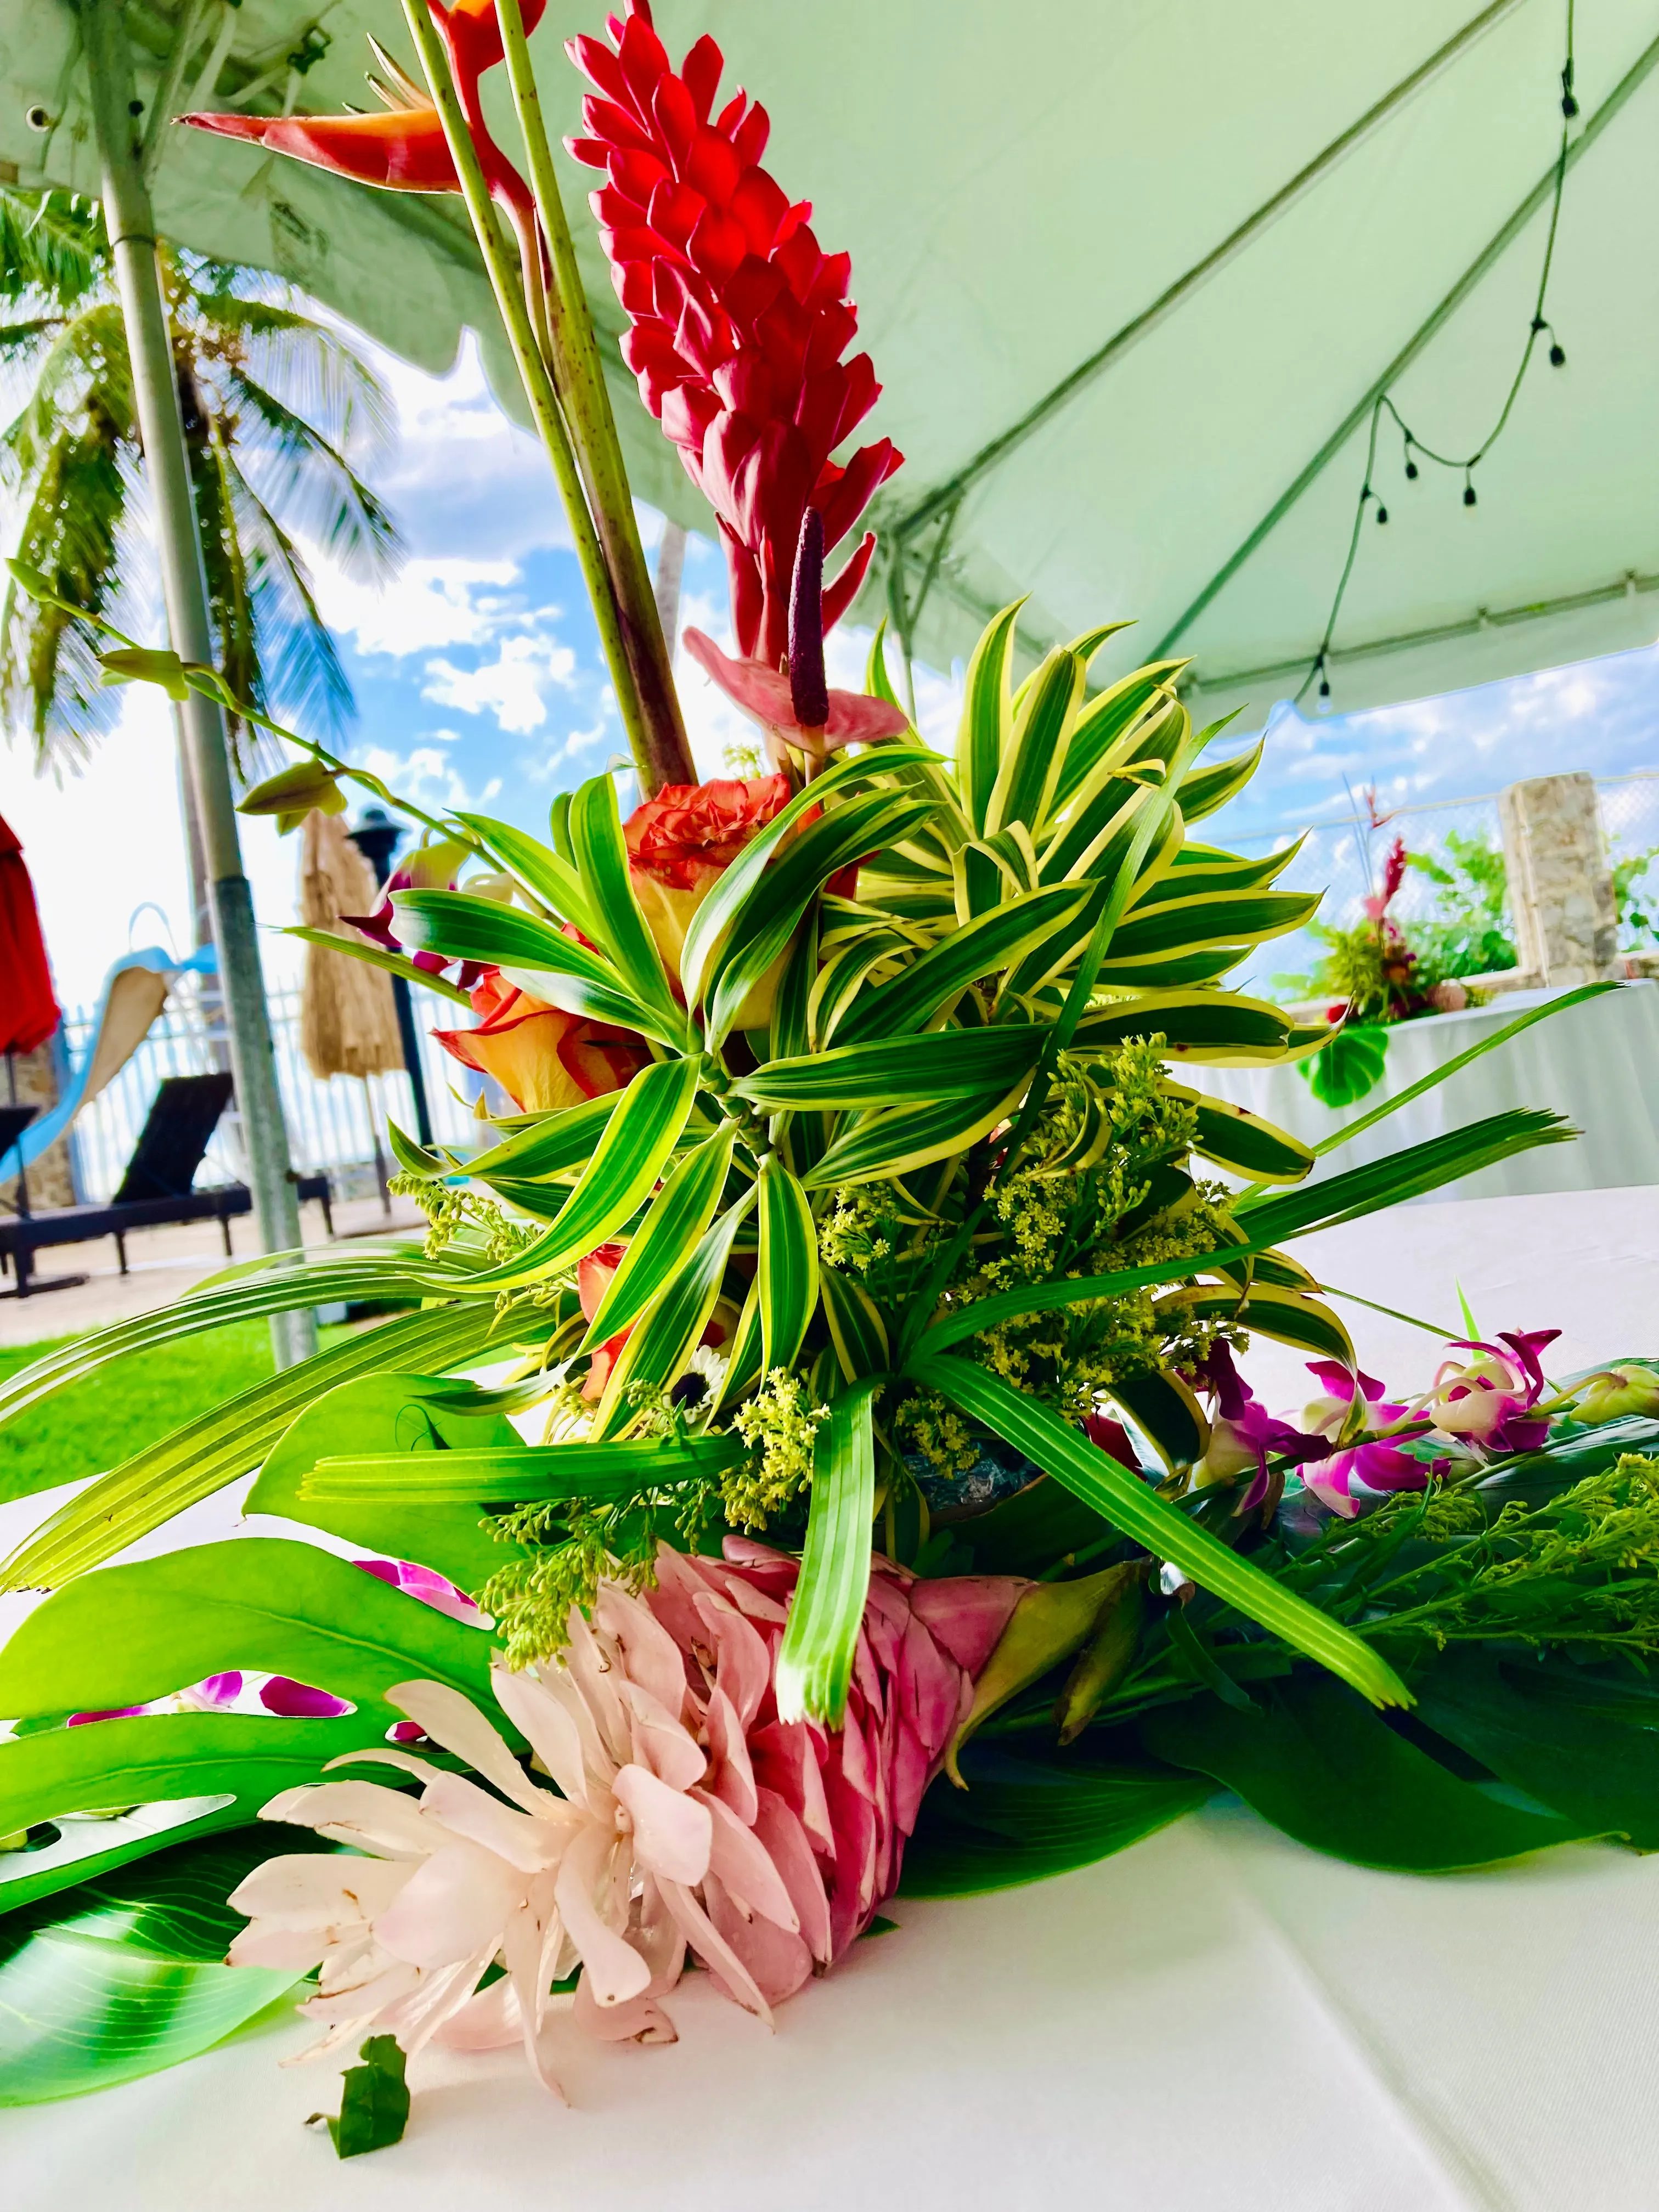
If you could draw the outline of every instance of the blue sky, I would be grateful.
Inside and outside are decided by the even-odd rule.
[[[622,749],[622,734],[555,490],[539,448],[495,408],[470,344],[450,376],[438,380],[382,356],[402,422],[397,446],[373,467],[373,479],[400,520],[410,552],[399,580],[376,590],[317,563],[319,604],[338,634],[362,712],[347,750],[425,807],[467,806],[540,829],[553,793],[595,772]],[[1270,726],[1263,770],[1218,829],[1251,840],[1347,814],[1347,788],[1375,785],[1384,805],[1419,804],[1493,792],[1504,782],[1573,766],[1609,776],[1659,766],[1659,649],[1650,648],[1425,702],[1305,721],[1286,710]],[[20,749],[0,750],[0,808],[25,841],[62,994],[70,1002],[93,998],[106,965],[131,942],[185,941],[185,902],[168,711],[159,695],[133,689],[118,728],[84,776],[37,781]],[[749,741],[750,729],[682,653],[678,671],[696,753],[703,773],[722,773],[726,745]],[[280,843],[269,823],[247,823],[244,845],[261,921],[274,930],[293,915],[298,840]],[[711,544],[690,542],[681,617],[729,643],[723,562]],[[954,734],[957,681],[919,671],[917,699],[924,732],[941,744]],[[844,626],[831,637],[831,680],[860,686],[867,637]],[[268,936],[267,965],[274,979],[297,974],[297,947]],[[648,550],[659,526],[642,516]]]

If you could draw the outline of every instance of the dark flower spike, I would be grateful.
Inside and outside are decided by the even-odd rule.
[[[808,506],[802,518],[795,556],[789,609],[788,667],[792,704],[796,721],[805,730],[823,731],[829,719],[830,705],[824,661],[822,594],[825,531],[819,510]]]

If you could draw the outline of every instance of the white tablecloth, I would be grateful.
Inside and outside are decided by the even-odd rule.
[[[1428,1880],[1364,1872],[1299,1849],[1237,1807],[1222,1802],[1098,1866],[1031,1888],[968,1901],[896,1904],[899,1932],[860,1944],[845,1966],[781,2008],[772,2036],[694,1977],[672,2001],[682,2039],[668,2050],[569,2045],[568,2111],[551,2103],[511,2051],[429,2069],[404,2144],[342,2166],[305,2115],[338,2104],[333,2069],[280,2067],[313,2033],[285,2016],[179,2069],[60,2106],[0,2112],[4,2203],[36,2212],[762,2212],[849,2206],[866,2212],[1656,2212],[1659,2191],[1659,1859],[1583,1845],[1494,1873]],[[1659,1346],[1659,1188],[1447,1204],[1399,1217],[1327,1232],[1297,1248],[1317,1270],[1382,1302],[1453,1318],[1460,1279],[1484,1328],[1561,1325],[1557,1368]],[[1425,1379],[1437,1352],[1429,1338],[1345,1307],[1367,1364],[1402,1389]],[[1262,1345],[1246,1368],[1272,1404],[1307,1395],[1295,1355]],[[192,1514],[191,1540],[219,1532]]]
[[[1474,1063],[1331,1156],[1326,1172],[1358,1164],[1516,1105],[1561,1111],[1583,1135],[1573,1145],[1540,1147],[1455,1185],[1457,1197],[1492,1197],[1659,1183],[1659,984],[1644,980],[1546,1019]],[[1485,1007],[1406,1023],[1390,1030],[1382,1084],[1364,1098],[1341,1109],[1322,1106],[1295,1066],[1260,1069],[1193,1068],[1180,1079],[1248,1109],[1312,1145],[1462,1053],[1522,1012],[1559,994],[1542,991],[1504,994]]]

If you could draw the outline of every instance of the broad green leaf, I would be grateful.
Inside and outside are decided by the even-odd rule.
[[[587,896],[570,854],[556,852],[518,828],[488,817],[459,812],[455,818],[465,823],[541,903],[592,938],[598,938]],[[570,795],[561,795],[567,814]]]
[[[0,1833],[9,1833],[71,1814],[131,1807],[173,1806],[180,1815],[176,1826],[159,1831],[131,1820],[76,1824],[72,1841],[42,1851],[0,1856],[0,1910],[9,1910],[186,1839],[246,1825],[282,1790],[320,1779],[330,1760],[385,1741],[385,1708],[325,1719],[292,1720],[272,1716],[195,1712],[120,1718],[32,1734],[0,1744]]]
[[[1384,1723],[1351,1692],[1325,1676],[1299,1674],[1255,1692],[1256,1711],[1240,1713],[1206,1694],[1144,1716],[1139,1734],[1151,1752],[1170,1765],[1196,1770],[1234,1790],[1266,1819],[1307,1845],[1364,1865],[1423,1873],[1455,1871],[1494,1864],[1595,1832],[1585,1825],[1507,1804],[1462,1780]]]
[[[684,1034],[684,1015],[675,1000],[656,945],[643,916],[632,883],[613,778],[608,774],[585,781],[573,796],[569,814],[569,830],[594,924],[596,939],[605,948],[634,996],[655,1010],[672,1035]]]
[[[1169,870],[1154,880],[1138,885],[1133,905],[1137,908],[1180,899],[1194,893],[1252,890],[1271,886],[1297,857],[1306,836],[1275,851],[1249,858],[1189,842],[1184,842],[1173,856]]]
[[[739,1016],[745,1001],[785,951],[808,905],[831,877],[860,860],[890,837],[918,825],[929,813],[927,802],[888,791],[875,791],[843,802],[805,829],[785,848],[734,914],[725,942],[706,966],[703,995],[707,1002],[706,1031],[710,1046],[717,1046]]]
[[[1316,1227],[1334,1226],[1421,1194],[1541,1145],[1572,1141],[1578,1133],[1559,1115],[1541,1109],[1515,1109],[1483,1119],[1362,1166],[1288,1192],[1259,1199],[1247,1194],[1237,1206],[1236,1219],[1253,1242],[1276,1245]]]
[[[618,1500],[657,1486],[716,1476],[744,1457],[748,1448],[736,1437],[723,1435],[683,1438],[459,1449],[439,1454],[371,1455],[320,1459],[301,1482],[300,1498],[320,1525],[330,1525],[319,1509],[375,1510],[386,1499],[407,1498],[415,1510],[427,1512],[450,1503],[502,1507],[572,1498]],[[506,1555],[497,1547],[494,1565]]]
[[[620,970],[599,952],[550,922],[489,899],[454,891],[415,889],[395,894],[392,902],[402,940],[418,948],[498,966],[508,981],[538,1000],[581,1017],[636,1030],[676,1048],[684,1042],[684,1019],[676,1008],[673,1019],[629,990]]]
[[[107,1559],[149,1531],[255,1467],[301,1410],[333,1386],[386,1370],[440,1369],[478,1354],[495,1322],[492,1305],[482,1301],[405,1316],[351,1336],[307,1361],[281,1371],[161,1439],[84,1489],[29,1534],[0,1567],[0,1585],[9,1589],[54,1588]]]
[[[68,2098],[153,2074],[206,2051],[283,1996],[301,1978],[291,1972],[159,1959],[122,1945],[43,1932],[32,1935],[0,1966],[0,2107],[21,2106]]]
[[[895,1177],[964,1151],[988,1135],[1012,1113],[1025,1086],[1024,1080],[1010,1094],[982,1093],[977,1099],[952,1099],[919,1107],[902,1107],[870,1115],[836,1139],[803,1180],[808,1190],[831,1189],[839,1185]]]
[[[902,703],[891,683],[886,663],[885,643],[887,617],[883,616],[872,637],[866,663],[865,690],[866,695],[878,698],[902,711]]]
[[[501,1180],[529,1181],[567,1176],[570,1170],[585,1167],[592,1158],[597,1143],[625,1093],[617,1090],[544,1117],[465,1164],[465,1172],[469,1177],[495,1185]]]
[[[577,1352],[590,1352],[634,1322],[684,1263],[687,1252],[696,1246],[713,1220],[730,1171],[737,1132],[735,1124],[727,1121],[718,1133],[684,1157],[670,1172],[625,1249]]]
[[[1235,1320],[1249,1330],[1355,1368],[1355,1357],[1349,1334],[1336,1315],[1318,1301],[1297,1291],[1258,1282],[1245,1292],[1208,1286],[1179,1291],[1158,1302],[1155,1310],[1173,1330],[1185,1316],[1195,1320]]]
[[[1254,747],[1209,768],[1190,771],[1182,780],[1178,794],[1184,818],[1190,823],[1217,811],[1249,783],[1261,763],[1266,739],[1259,739]]]
[[[255,1670],[283,1674],[367,1709],[396,1685],[416,1677],[440,1680],[475,1699],[489,1700],[489,1638],[312,1544],[266,1537],[185,1548],[82,1577],[33,1609],[0,1650],[0,1711],[19,1718],[70,1711],[107,1711],[158,1699],[223,1671]],[[380,1723],[384,1731],[398,1716],[386,1705]]]
[[[975,1572],[1037,1578],[1060,1562],[1071,1563],[1078,1553],[1117,1544],[1117,1530],[1065,1486],[1040,1473],[1021,1490],[985,1510],[950,1524],[952,1540],[970,1548]]]
[[[452,1171],[449,1164],[434,1152],[430,1152],[416,1143],[388,1118],[386,1127],[390,1147],[398,1166],[404,1173],[431,1179],[441,1179]]]
[[[925,1351],[911,1357],[906,1370],[913,1381],[939,1392],[1075,1492],[1131,1540],[1176,1566],[1202,1588],[1343,1678],[1376,1705],[1410,1704],[1410,1695],[1389,1663],[1361,1639],[1226,1547],[1046,1408],[967,1360],[928,1355]]]
[[[1109,1395],[1146,1436],[1169,1469],[1192,1466],[1208,1449],[1210,1425],[1192,1389],[1177,1376],[1162,1370],[1142,1376],[1114,1381]]]
[[[1437,1655],[1426,1668],[1413,1672],[1419,1717],[1429,1726],[1498,1775],[1589,1833],[1621,1835],[1640,1851],[1659,1849],[1659,1734],[1651,1724],[1659,1712],[1634,1711],[1622,1720],[1612,1698],[1605,1708],[1594,1702],[1601,1686],[1583,1679],[1585,1669],[1568,1661],[1544,1660],[1529,1650],[1519,1661],[1481,1647],[1455,1647]]]
[[[681,1136],[692,1109],[700,1074],[696,1059],[680,1058],[655,1063],[637,1073],[606,1122],[585,1173],[549,1230],[517,1256],[471,1279],[480,1291],[519,1287],[568,1271],[627,1222],[650,1195]]]
[[[865,996],[842,1023],[839,1035],[845,1043],[923,1030],[938,1009],[955,999],[969,984],[1012,965],[1031,947],[1068,922],[1092,896],[1092,886],[1066,884],[1045,889],[1006,902],[950,935],[913,963],[900,976]]]
[[[908,765],[932,766],[935,757],[926,746],[894,743],[874,748],[870,754],[842,758],[810,785],[805,787],[741,852],[701,904],[687,932],[680,962],[682,984],[689,1005],[702,1003],[712,962],[722,947],[732,924],[775,854],[806,815],[853,782],[875,782]]]
[[[1225,1101],[1185,1091],[1174,1084],[1165,1086],[1165,1094],[1193,1106],[1197,1123],[1193,1149],[1217,1164],[1261,1184],[1300,1182],[1312,1169],[1316,1157],[1310,1147],[1245,1109]]]
[[[470,1009],[471,1002],[468,993],[430,971],[422,969],[406,957],[358,938],[349,938],[330,929],[296,925],[287,927],[281,933],[320,948],[362,961]]]
[[[842,1722],[869,1584],[874,1496],[873,1385],[849,1387],[830,1404],[829,1417],[816,1436],[809,1519],[799,1575],[775,1666],[775,1684],[779,1716],[784,1722],[808,1719],[837,1728]]]
[[[385,2034],[369,2037],[361,2046],[359,2057],[366,2063],[347,2069],[343,2077],[341,2112],[327,2120],[329,2133],[337,2154],[342,2160],[392,2145],[402,2139],[410,2116],[410,2097],[405,2079],[405,2054],[394,2036]]]
[[[708,1327],[720,1296],[726,1266],[737,1233],[754,1205],[753,1190],[713,1223],[677,1271],[659,1290],[621,1347],[594,1417],[592,1433],[597,1440],[611,1436],[634,1417],[629,1389],[637,1381],[669,1391],[687,1369]]]
[[[423,1485],[434,1466],[446,1468],[457,1456],[481,1449],[519,1448],[518,1434],[476,1385],[425,1376],[394,1373],[371,1375],[320,1394],[294,1421],[271,1450],[246,1502],[245,1514],[265,1515],[318,1527],[374,1553],[426,1565],[469,1592],[478,1588],[512,1556],[514,1547],[503,1544],[466,1504],[437,1500]],[[308,1488],[313,1471],[325,1457],[394,1453],[402,1478],[391,1492],[318,1503]]]
[[[1227,890],[1174,897],[1139,906],[1123,921],[1114,940],[1113,957],[1118,961],[1158,959],[1172,952],[1196,951],[1219,945],[1246,945],[1297,929],[1316,912],[1322,894],[1261,890],[1239,893]]]
[[[1101,1764],[1083,1752],[1006,1751],[981,1739],[963,1747],[959,1763],[968,1788],[961,1792],[941,1782],[925,1795],[917,1829],[906,1850],[899,1895],[933,1898],[962,1897],[1011,1887],[1090,1865],[1143,1838],[1203,1803],[1213,1792],[1212,1784],[1158,1765]]]
[[[1048,654],[1033,676],[1016,708],[1007,741],[985,814],[983,830],[989,836],[1017,822],[1036,830],[1045,822],[1066,753],[1068,730],[1083,695],[1086,665],[1083,657],[1061,647]]]
[[[800,1182],[775,1152],[763,1160],[758,1182],[759,1240],[757,1282],[765,1372],[793,1366],[818,1302],[819,1274],[817,1229],[809,1197]]]
[[[826,1319],[842,1370],[850,1384],[887,1370],[890,1357],[886,1328],[872,1299],[862,1287],[832,1267],[821,1269],[820,1285]]]
[[[1373,1090],[1382,1079],[1389,1049],[1389,1032],[1384,1027],[1345,1024],[1334,1030],[1319,1052],[1297,1062],[1297,1073],[1308,1083],[1313,1097],[1322,1104],[1336,1109],[1355,1103]]]
[[[815,911],[805,915],[775,995],[771,1026],[769,1058],[773,1060],[795,1058],[808,1052],[810,1042],[808,1007],[819,961],[819,920]]]
[[[1420,1097],[1489,1052],[1503,1046],[1529,1027],[1622,986],[1613,981],[1587,984],[1532,1009],[1432,1071],[1428,1075],[1385,1100],[1367,1114],[1324,1139],[1315,1149],[1320,1156],[1334,1150]]]
[[[963,809],[975,834],[983,832],[1011,725],[1008,672],[1016,623],[1024,599],[1004,608],[982,633],[969,659],[964,680],[964,702],[956,752],[957,782]]]
[[[735,1405],[761,1382],[764,1374],[763,1337],[761,1322],[759,1280],[751,1283],[740,1313],[729,1353],[726,1372],[711,1412],[717,1414]]]
[[[1172,700],[1171,683],[1187,664],[1179,659],[1152,663],[1127,675],[1088,702],[1078,717],[1060,777],[1054,802],[1056,811],[1070,804],[1112,747],[1162,698]]]
[[[808,994],[808,1039],[802,1049],[827,1050],[835,1041],[843,1021],[866,993],[871,976],[879,969],[908,957],[915,949],[912,938],[896,929],[873,927],[863,930],[837,945],[825,947],[822,963]]]
[[[767,1113],[814,1108],[832,1111],[876,1109],[893,1103],[975,1098],[991,1091],[1003,1092],[1033,1069],[1041,1051],[1044,1031],[1030,1025],[1011,1024],[995,1029],[944,1031],[845,1046],[792,1060],[775,1060],[732,1085],[733,1091]]]
[[[1295,1024],[1276,1006],[1229,992],[1197,988],[1139,993],[1088,1012],[1079,1023],[1075,1040],[1078,1049],[1113,1047],[1128,1039],[1163,1034],[1170,1048],[1168,1057],[1206,1065],[1267,1065],[1283,1059]]]

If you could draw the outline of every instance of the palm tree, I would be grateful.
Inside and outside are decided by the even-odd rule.
[[[335,642],[319,613],[300,538],[320,546],[350,574],[385,575],[399,554],[394,524],[348,458],[384,441],[392,428],[389,395],[344,335],[303,313],[273,278],[162,245],[161,265],[218,659],[234,694],[277,718],[338,732],[356,708]],[[0,438],[0,486],[22,512],[14,550],[76,605],[138,631],[152,623],[157,583],[145,521],[135,401],[112,257],[99,204],[59,190],[37,193],[0,185],[0,376],[33,386]],[[115,720],[120,696],[99,684],[99,635],[87,623],[12,586],[0,605],[0,718],[32,744],[39,769],[82,763]],[[258,735],[240,724],[230,731],[237,769],[246,775],[261,763]],[[189,842],[200,923],[203,889],[193,822]]]

